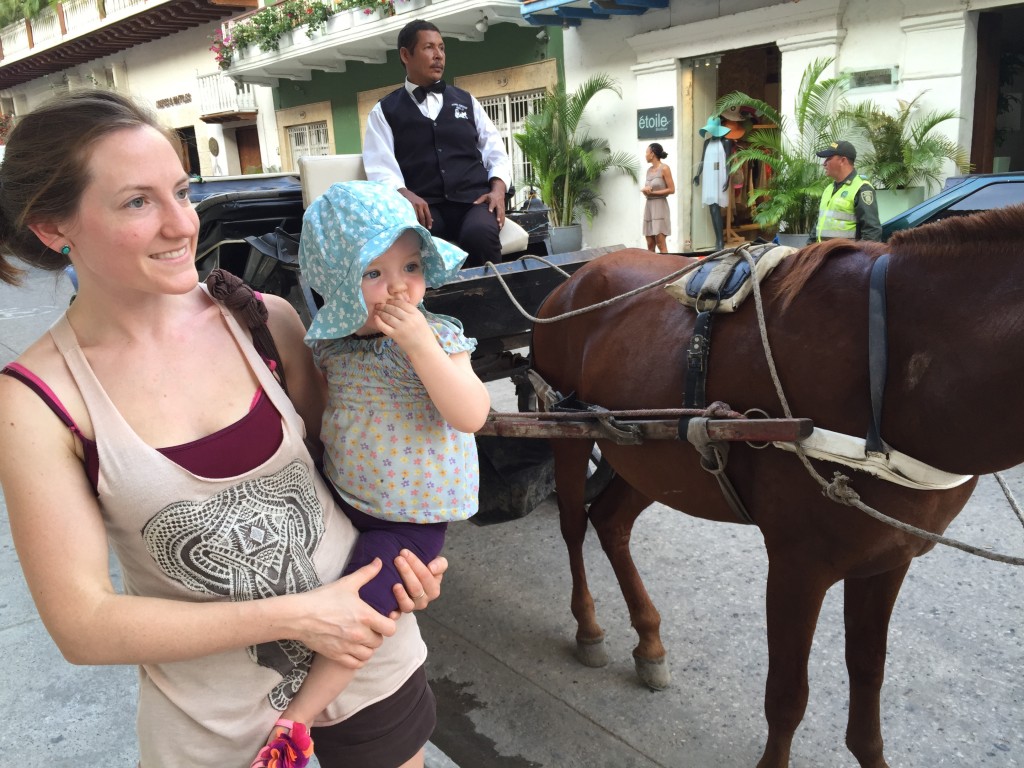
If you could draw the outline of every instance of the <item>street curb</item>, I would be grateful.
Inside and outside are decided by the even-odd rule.
[[[430,742],[425,745],[425,757],[424,768],[459,768],[459,766],[454,762],[437,747]]]

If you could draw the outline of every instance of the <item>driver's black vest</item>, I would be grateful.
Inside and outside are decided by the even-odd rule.
[[[403,86],[381,100],[382,113],[390,126],[394,137],[395,156],[408,189],[421,197],[428,203],[452,202],[471,203],[490,190],[489,178],[477,145],[477,133],[471,96],[464,90],[448,85],[443,92],[443,105],[436,119],[432,120],[421,113],[417,105]]]

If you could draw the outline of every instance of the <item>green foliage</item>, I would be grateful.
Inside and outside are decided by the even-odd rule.
[[[45,9],[55,4],[56,0],[0,0],[0,28],[27,19],[35,19]]]
[[[280,44],[280,38],[283,34],[304,25],[310,34],[324,29],[327,21],[335,12],[335,5],[318,0],[287,0],[277,5],[266,7],[230,27],[229,33],[216,32],[210,49],[214,54],[219,67],[224,70],[230,67],[238,50],[255,44],[263,51],[278,51]]]
[[[795,101],[792,121],[767,103],[737,91],[722,97],[716,105],[716,114],[734,106],[751,106],[761,113],[763,121],[777,127],[753,130],[744,137],[747,146],[731,155],[730,164],[734,170],[749,162],[763,163],[772,169],[765,186],[751,190],[749,201],[755,222],[767,229],[777,228],[788,233],[809,233],[816,217],[821,194],[827,182],[821,159],[816,157],[816,151],[833,142],[849,138],[852,128],[852,119],[846,110],[845,95],[849,87],[848,76],[824,77],[834,58],[815,59],[804,71]]]
[[[248,20],[248,26],[252,27],[254,32],[254,42],[262,51],[278,51],[282,34],[294,28],[294,24],[282,11],[280,6],[273,6],[261,9]]]
[[[538,188],[541,199],[549,207],[552,226],[564,226],[577,222],[582,214],[590,222],[598,210],[600,199],[596,191],[599,180],[608,170],[628,174],[635,182],[638,178],[638,164],[631,154],[623,152],[611,152],[606,139],[589,135],[583,124],[583,116],[590,101],[601,91],[612,91],[621,97],[621,91],[616,81],[606,75],[595,75],[582,84],[571,94],[567,94],[563,85],[546,95],[537,106],[537,111],[527,116],[522,132],[513,135],[530,167],[529,184]]]
[[[932,185],[938,186],[946,160],[951,161],[960,173],[968,172],[971,168],[968,153],[947,137],[940,135],[929,135],[937,126],[946,121],[959,119],[955,111],[949,110],[943,112],[931,111],[915,119],[912,114],[924,92],[910,101],[898,100],[898,110],[890,114],[869,100],[849,110],[852,120],[866,135],[869,149],[858,156],[857,171],[878,188],[891,189],[904,189],[910,186],[924,186],[927,193]]]

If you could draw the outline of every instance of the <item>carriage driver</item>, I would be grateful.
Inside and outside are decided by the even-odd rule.
[[[426,20],[413,20],[398,35],[398,52],[407,72],[404,85],[383,98],[369,113],[362,157],[367,177],[396,189],[413,204],[419,223],[433,235],[455,243],[469,253],[465,267],[501,262],[499,232],[505,219],[505,195],[511,180],[511,164],[502,139],[486,112],[470,93],[442,81],[445,65],[445,44],[436,26]]]
[[[815,154],[823,160],[824,173],[834,182],[823,190],[816,223],[809,236],[808,243],[838,238],[878,241],[882,240],[882,231],[879,219],[875,190],[868,181],[857,173],[854,164],[857,152],[854,146],[847,140],[832,143]]]

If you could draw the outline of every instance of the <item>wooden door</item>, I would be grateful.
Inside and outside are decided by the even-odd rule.
[[[250,174],[263,172],[258,130],[255,125],[236,129],[236,143],[239,159],[239,166],[242,174]]]

